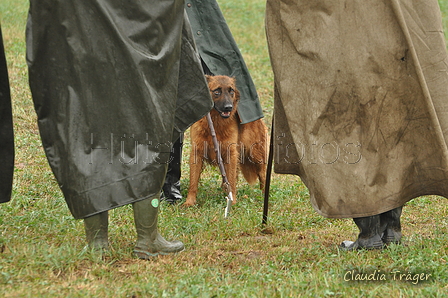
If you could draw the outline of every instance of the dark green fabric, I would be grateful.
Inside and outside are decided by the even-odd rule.
[[[194,37],[201,57],[207,66],[214,75],[224,75],[236,77],[237,81],[237,87],[240,92],[240,101],[238,107],[238,113],[243,124],[262,118],[263,114],[255,87],[246,65],[237,45],[229,29],[218,5],[215,0],[186,0],[186,9],[191,25]]]
[[[10,91],[7,67],[3,43],[2,35],[0,26],[0,203],[7,202],[10,200],[11,196],[14,165],[14,141],[12,119],[12,115]]]
[[[27,53],[30,83],[43,145],[49,162],[61,188],[71,212],[75,218],[82,218],[159,194],[165,177],[172,141],[178,137],[179,133],[206,114],[213,106],[192,37],[182,0],[161,1],[109,0],[81,1],[31,0],[30,13],[27,28]]]

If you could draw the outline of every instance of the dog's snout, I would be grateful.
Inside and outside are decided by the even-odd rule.
[[[233,108],[233,104],[229,103],[225,104],[223,108],[223,112],[231,112]]]

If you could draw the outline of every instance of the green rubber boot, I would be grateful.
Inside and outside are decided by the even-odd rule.
[[[88,246],[92,249],[104,250],[108,250],[109,246],[108,239],[108,212],[107,211],[85,218],[84,219],[84,223],[86,235]]]
[[[160,254],[164,255],[172,253],[176,253],[184,250],[184,244],[179,241],[168,241],[159,234],[157,226],[157,222],[159,201],[158,196],[147,199],[134,203],[133,202],[134,218],[137,234],[137,242],[133,252],[139,259],[149,259]]]

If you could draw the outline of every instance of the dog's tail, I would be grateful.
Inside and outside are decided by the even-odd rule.
[[[258,172],[257,165],[253,163],[243,163],[245,164],[240,164],[240,168],[243,175],[246,181],[251,185],[255,184],[257,182],[258,174],[257,175]]]
[[[240,169],[246,181],[251,185],[255,184],[257,181],[257,177],[260,183],[260,188],[264,194],[265,189],[266,175],[266,164],[248,163],[244,163],[246,164],[240,164]]]

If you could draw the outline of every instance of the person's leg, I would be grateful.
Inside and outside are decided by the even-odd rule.
[[[401,223],[400,219],[403,207],[401,206],[378,215],[367,217],[353,219],[360,231],[358,238],[355,242],[349,241],[342,241],[341,248],[345,250],[351,250],[360,248],[373,249],[379,249],[391,243],[400,243],[402,235],[401,230]]]
[[[140,259],[148,259],[159,254],[166,254],[179,252],[185,249],[182,242],[178,241],[168,241],[159,234],[157,226],[157,222],[159,202],[158,196],[151,198],[134,203],[133,202],[134,218],[137,234],[137,242],[133,253]]]
[[[170,155],[170,162],[168,166],[168,169],[163,187],[163,194],[162,198],[167,202],[171,204],[175,204],[182,200],[182,197],[180,189],[181,167],[182,152],[183,140],[183,135],[181,135],[177,141],[173,145],[173,149]]]
[[[381,249],[384,245],[380,235],[381,229],[380,215],[375,215],[369,217],[355,218],[353,219],[360,231],[358,238],[355,242],[349,241],[345,241],[341,243],[341,248],[345,250],[351,250],[364,248],[365,249]]]
[[[402,212],[403,207],[399,207],[386,212],[380,215],[381,226],[385,228],[383,228],[382,240],[386,245],[392,243],[400,243],[402,235],[401,228],[401,223],[400,219]]]
[[[107,211],[85,218],[84,219],[84,223],[87,241],[90,248],[95,249],[101,249],[106,250],[109,248],[108,239],[108,211]]]

